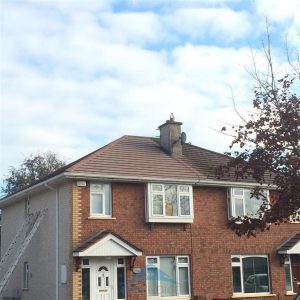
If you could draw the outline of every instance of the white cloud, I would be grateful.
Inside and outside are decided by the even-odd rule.
[[[237,12],[227,8],[182,8],[177,10],[172,14],[165,17],[165,22],[173,29],[183,34],[196,38],[207,36],[211,38],[218,38],[227,42],[244,37],[247,35],[252,27],[250,17],[248,13],[243,11]]]
[[[247,12],[236,12],[228,8],[202,8],[191,6],[186,7],[183,1],[177,0],[172,11],[114,12],[112,3],[108,1],[74,2],[65,1],[29,2],[5,1],[2,36],[1,119],[1,149],[2,171],[6,172],[8,165],[16,165],[29,153],[51,149],[55,150],[71,161],[124,134],[157,136],[156,127],[166,120],[172,111],[176,118],[184,123],[183,129],[187,132],[189,142],[221,151],[226,149],[229,140],[213,130],[221,127],[223,120],[233,121],[236,117],[232,109],[231,87],[235,94],[238,104],[246,107],[251,85],[243,66],[250,61],[250,48],[240,46],[223,48],[219,46],[195,45],[181,41],[182,34],[194,39],[201,37],[218,38],[232,42],[248,35],[251,27],[251,18]],[[196,5],[204,3],[190,0]],[[179,46],[171,46],[176,40]]]

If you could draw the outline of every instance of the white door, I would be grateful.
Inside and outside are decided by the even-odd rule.
[[[95,287],[91,289],[91,290],[92,296],[91,294],[91,299],[100,300],[114,300],[113,295],[114,277],[113,279],[114,271],[114,261],[102,260],[96,260],[94,266],[94,270],[93,274],[90,274],[95,278],[91,278],[94,282],[93,286]]]
[[[113,282],[113,274],[111,266],[112,265],[107,263],[105,264],[98,265],[99,268],[96,272],[96,299],[99,300],[112,300]]]

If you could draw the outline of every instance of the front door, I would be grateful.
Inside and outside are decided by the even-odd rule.
[[[292,274],[294,286],[294,291],[298,293],[300,292],[300,255],[291,255],[291,262]]]
[[[99,300],[111,300],[112,298],[112,277],[113,273],[110,264],[106,263],[97,266],[99,267],[96,273],[96,299]]]
[[[114,300],[114,266],[115,262],[112,258],[111,260],[105,259],[101,259],[93,259],[91,270],[91,279],[90,277],[91,283],[91,300]]]

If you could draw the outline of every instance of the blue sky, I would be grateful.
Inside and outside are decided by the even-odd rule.
[[[67,0],[35,0],[31,1],[1,0],[1,92],[1,179],[6,174],[10,165],[17,166],[28,154],[54,150],[69,162],[125,134],[157,136],[156,128],[166,120],[172,111],[176,119],[183,122],[183,129],[187,134],[187,141],[197,145],[222,152],[227,151],[230,139],[216,131],[226,123],[237,124],[239,120],[233,108],[232,95],[242,114],[247,114],[251,106],[253,83],[245,69],[252,65],[251,52],[262,71],[265,67],[260,45],[265,35],[265,19],[268,18],[274,47],[274,60],[280,72],[288,70],[284,53],[286,36],[291,49],[300,49],[300,0],[250,0],[130,0],[126,1],[108,0],[89,0],[85,1]]]

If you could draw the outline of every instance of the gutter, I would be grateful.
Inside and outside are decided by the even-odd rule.
[[[198,179],[194,178],[188,179],[168,178],[162,177],[126,176],[118,176],[107,174],[87,173],[63,172],[55,176],[44,181],[38,183],[25,189],[10,196],[8,196],[0,200],[0,209],[13,203],[19,200],[19,198],[24,197],[24,194],[32,192],[39,188],[43,188],[50,183],[52,184],[63,179],[88,180],[102,180],[124,182],[139,182],[143,183],[152,182],[167,182],[171,183],[178,184],[182,183],[197,186],[231,187],[234,186],[238,187],[253,188],[259,185],[253,181],[253,183],[230,181],[223,181],[202,179]],[[272,190],[276,189],[276,185],[262,184],[261,187]]]
[[[104,174],[86,173],[79,173],[65,172],[64,174],[67,178],[81,180],[97,180],[102,179],[109,181],[118,181],[124,182],[128,181],[135,182],[141,182],[145,183],[150,182],[162,182],[179,183],[183,183],[198,186],[207,186],[230,187],[235,186],[240,187],[255,187],[259,185],[253,181],[253,183],[230,181],[224,181],[201,179],[196,180],[194,179],[178,179],[174,178],[152,177],[145,177],[141,176],[137,177],[131,176],[117,176]],[[275,189],[276,187],[275,185],[263,184],[261,186],[268,189]]]

